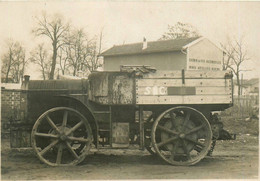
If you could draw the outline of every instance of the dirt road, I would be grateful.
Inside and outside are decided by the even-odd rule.
[[[212,157],[207,157],[194,166],[182,167],[171,166],[165,163],[155,156],[151,156],[147,151],[141,151],[137,149],[117,150],[101,150],[94,154],[89,155],[84,162],[77,166],[73,167],[53,168],[41,163],[31,149],[23,150],[10,150],[8,140],[4,140],[2,143],[2,180],[14,180],[21,179],[25,180],[32,179],[36,180],[43,179],[61,180],[66,179],[136,179],[232,179],[258,179],[258,137],[249,135],[238,135],[237,140],[227,141],[218,141]]]

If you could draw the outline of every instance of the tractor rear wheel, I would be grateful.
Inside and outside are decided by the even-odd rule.
[[[192,165],[198,162],[206,156],[209,150],[211,145],[212,133],[210,125],[207,119],[202,113],[195,109],[190,107],[181,106],[168,109],[160,115],[158,117],[154,122],[151,134],[152,140],[152,144],[157,154],[164,160],[170,164],[175,165]]]
[[[41,161],[51,166],[62,166],[75,165],[79,163],[84,160],[91,146],[93,138],[92,131],[87,119],[79,112],[71,108],[65,107],[57,107],[49,110],[45,112],[38,118],[33,127],[31,135],[31,140],[32,146],[37,155]]]

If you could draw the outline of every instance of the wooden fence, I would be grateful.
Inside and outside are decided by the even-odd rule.
[[[244,96],[234,96],[233,99],[234,103],[233,107],[226,110],[224,114],[226,114],[225,113],[233,116],[237,116],[243,118],[247,117],[258,116],[259,110],[259,95],[248,95]]]
[[[245,96],[234,96],[234,103],[235,105],[239,105],[243,107],[250,107],[255,106],[259,104],[259,95],[249,95]]]

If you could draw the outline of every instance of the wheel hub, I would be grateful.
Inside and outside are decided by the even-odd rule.
[[[69,130],[71,129],[68,127],[63,127],[60,125],[56,127],[60,130],[61,130],[61,132],[59,135],[58,133],[59,139],[61,142],[66,142],[67,140],[70,144],[71,142],[68,138],[68,136],[73,136],[73,133],[72,133],[69,135],[64,134]],[[57,132],[56,131],[52,129],[50,132],[52,134],[57,134]]]
[[[185,139],[185,134],[184,133],[180,133],[179,136],[179,138],[183,139],[184,137]]]
[[[62,134],[59,138],[61,139],[59,140],[65,141],[69,138],[64,134]]]
[[[172,122],[171,120],[167,120],[164,125],[164,127],[169,128],[172,130],[177,131],[177,132],[180,131],[178,135],[177,134],[178,139],[185,139],[186,136],[192,139],[196,140],[198,137],[197,133],[195,133],[188,135],[185,134],[185,131],[190,130],[196,126],[190,121],[188,125],[184,126],[182,125],[184,121],[184,118],[180,116],[179,116],[175,118],[176,123],[175,128],[172,124]],[[164,141],[172,137],[170,134],[163,132],[162,131],[161,136],[162,141]],[[187,142],[187,150],[191,151],[193,149],[194,145],[193,143]],[[177,154],[183,154],[184,152],[183,148],[182,147],[178,147],[176,151]],[[164,146],[169,150],[172,150],[173,146],[173,144],[168,144]]]

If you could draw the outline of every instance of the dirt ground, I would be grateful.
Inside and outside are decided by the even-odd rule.
[[[141,151],[136,148],[132,148],[123,150],[108,150],[103,149],[88,156],[84,162],[77,166],[71,167],[50,167],[40,162],[31,149],[11,150],[9,146],[9,139],[2,140],[2,153],[1,172],[2,180],[35,180],[46,179],[57,180],[96,179],[258,179],[258,136],[242,134],[237,135],[237,140],[223,141],[218,141],[212,157],[207,157],[194,166],[184,167],[173,166],[166,164],[162,160],[155,156],[150,155],[147,151]]]

